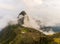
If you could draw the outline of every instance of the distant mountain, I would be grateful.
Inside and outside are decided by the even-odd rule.
[[[60,26],[56,26],[52,27],[53,31],[56,32],[60,32]]]

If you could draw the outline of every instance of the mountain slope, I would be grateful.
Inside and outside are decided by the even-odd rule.
[[[40,37],[46,36],[42,33],[41,33],[38,31],[34,29],[30,28],[23,27],[18,25],[10,25],[8,26],[1,31],[0,34],[0,44],[32,44],[36,42],[38,43],[40,39]]]

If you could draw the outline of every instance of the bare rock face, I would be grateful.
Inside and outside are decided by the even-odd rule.
[[[18,16],[18,24],[20,24],[20,25],[24,24],[24,17],[26,14],[25,10],[24,12],[23,10]]]
[[[20,15],[25,16],[27,14],[25,13],[27,12],[23,11],[19,14],[18,19]]]

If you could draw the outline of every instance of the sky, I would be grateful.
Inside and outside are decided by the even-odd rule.
[[[7,23],[10,22],[11,20],[15,21],[13,20],[17,20],[17,17],[20,12],[25,8],[25,6],[22,2],[21,0],[0,0],[0,30],[9,24]]]
[[[8,22],[11,20],[16,20],[17,17],[19,13],[23,10],[25,10],[28,14],[34,18],[41,20],[45,25],[50,26],[55,25],[60,23],[60,0],[0,0],[0,30],[6,26],[7,24],[8,26]]]
[[[38,19],[42,20],[43,23],[48,26],[53,26],[59,24],[60,24],[60,0],[31,0],[27,1],[25,0],[26,4],[27,5],[32,16],[33,16]],[[34,3],[33,4],[33,2],[34,2]]]

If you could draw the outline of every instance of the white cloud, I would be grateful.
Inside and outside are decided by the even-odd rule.
[[[12,10],[15,10],[15,7],[11,5],[2,3],[0,3],[0,9]]]
[[[26,5],[27,7],[31,7],[39,5],[43,3],[42,0],[22,0]]]
[[[40,20],[40,18],[43,19],[43,22],[46,22],[46,25],[55,25],[56,23],[60,23],[60,0],[37,0],[36,2],[31,0],[27,0],[29,1],[25,0],[25,2],[29,10],[31,16],[32,14],[33,17],[37,17],[38,20],[38,16]],[[36,3],[41,1],[43,3],[39,4],[38,3]]]

